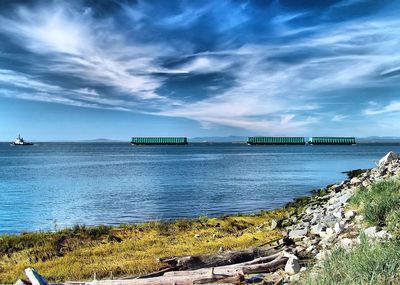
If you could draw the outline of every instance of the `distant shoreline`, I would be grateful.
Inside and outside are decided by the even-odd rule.
[[[42,141],[30,140],[30,142],[37,144],[57,143],[64,144],[70,143],[73,144],[109,144],[115,143],[126,144],[130,144],[130,141]],[[201,141],[203,142],[197,141],[191,141],[189,140],[188,144],[242,144],[247,145],[247,142],[243,141]],[[395,141],[357,141],[357,145],[396,145],[400,144],[400,139]],[[297,146],[305,146],[303,145],[294,145],[284,144],[278,145],[262,145],[265,146],[292,146],[290,147]],[[0,141],[0,144],[9,144],[12,142],[6,141]],[[328,144],[324,146],[333,146],[331,145],[341,146],[337,144],[328,145]],[[343,145],[343,147],[349,147],[349,145]]]

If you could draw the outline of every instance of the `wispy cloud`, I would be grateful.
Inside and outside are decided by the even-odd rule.
[[[338,114],[340,115],[335,115],[332,119],[333,122],[341,122],[348,118],[350,116],[345,115],[342,115]]]
[[[137,44],[129,45],[122,36],[114,33],[111,21],[95,22],[93,18],[84,11],[78,11],[73,7],[62,5],[56,5],[48,8],[40,7],[34,10],[30,10],[20,7],[17,11],[17,19],[13,18],[1,17],[0,22],[1,29],[12,36],[34,53],[45,55],[51,55],[49,62],[50,66],[42,66],[43,69],[51,68],[52,72],[74,75],[99,84],[116,87],[128,92],[133,96],[143,99],[153,99],[162,97],[154,92],[163,83],[160,79],[150,75],[152,71],[157,70],[158,66],[151,64],[154,58],[165,54],[161,47],[154,45],[147,45]],[[106,26],[111,24],[111,28]]]
[[[370,96],[360,90],[379,88],[395,88],[399,85],[396,78],[400,64],[400,52],[397,45],[400,40],[400,20],[384,13],[343,19],[332,19],[332,11],[360,4],[360,0],[346,0],[330,6],[319,14],[307,6],[300,9],[279,6],[277,1],[267,9],[249,3],[239,6],[227,1],[199,3],[176,2],[170,9],[146,2],[130,3],[113,3],[117,7],[109,13],[104,10],[103,14],[79,2],[53,2],[47,5],[40,3],[29,6],[14,4],[12,13],[0,12],[0,39],[21,49],[20,54],[0,48],[0,95],[83,107],[122,110],[162,116],[181,117],[197,121],[204,127],[226,126],[273,133],[300,133],[321,123],[321,114],[328,112],[331,122],[349,121],[353,118],[341,104],[354,102],[351,112],[358,116],[398,112],[399,102],[386,94],[374,99],[378,105],[365,108],[362,102],[371,101]],[[13,58],[17,61],[21,54],[31,61],[24,62],[26,71],[1,64]]]
[[[387,104],[388,105],[372,108],[368,108],[364,110],[364,114],[369,116],[396,112],[400,113],[400,101],[394,101]]]

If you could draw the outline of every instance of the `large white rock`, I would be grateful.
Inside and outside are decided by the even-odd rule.
[[[353,243],[352,239],[346,238],[345,238],[341,240],[341,246],[345,249],[350,249]]]
[[[339,197],[339,202],[343,204],[344,204],[350,199],[352,195],[349,193],[345,193],[345,194]]]
[[[301,268],[300,263],[299,265],[299,260],[296,258],[292,258],[294,257],[290,258],[289,258],[285,266],[285,272],[290,275],[293,275],[299,272]]]
[[[302,229],[301,229],[290,231],[289,234],[289,238],[300,238],[306,236],[308,232],[308,229],[306,228]]]
[[[378,232],[374,235],[378,238],[381,239],[391,239],[392,237],[392,235],[384,230],[382,230]]]
[[[376,226],[371,226],[373,227],[370,227],[364,230],[364,234],[368,237],[376,237],[376,234],[378,230]]]
[[[335,212],[332,214],[340,220],[343,218],[345,213],[344,214],[344,209],[342,208],[340,208]]]
[[[344,229],[344,225],[340,222],[337,222],[334,227],[334,229],[336,233],[336,234],[340,234]]]
[[[310,233],[314,235],[321,235],[322,232],[325,232],[326,228],[326,226],[322,224],[318,223],[320,224],[315,225],[310,228]]]
[[[395,160],[396,160],[400,159],[400,156],[394,152],[392,151],[389,152],[389,153],[384,156],[384,157],[380,159],[378,165],[381,166],[382,166]]]
[[[350,210],[346,212],[345,213],[345,218],[349,220],[353,218],[355,216],[355,212],[351,210]]]
[[[362,182],[359,178],[355,177],[353,177],[350,181],[351,184],[353,185],[357,185],[361,183]]]

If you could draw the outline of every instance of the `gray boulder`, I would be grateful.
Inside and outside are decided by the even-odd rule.
[[[302,229],[301,229],[290,231],[289,234],[289,238],[300,238],[306,236],[308,232],[308,229],[306,228]]]
[[[375,237],[377,232],[378,232],[378,228],[375,226],[371,226],[373,227],[370,227],[364,230],[364,234],[368,237]]]
[[[290,257],[292,258],[289,258],[285,266],[285,272],[290,275],[293,275],[299,272],[301,268],[300,263],[299,265],[299,260],[296,258]]]
[[[400,156],[394,152],[392,151],[389,152],[389,153],[384,156],[384,157],[380,159],[378,164],[380,168],[381,167],[384,166],[384,165],[389,163],[395,160],[396,160],[400,159]]]

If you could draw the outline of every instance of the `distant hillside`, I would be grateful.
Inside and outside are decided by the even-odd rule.
[[[357,142],[362,143],[400,143],[400,137],[394,136],[382,136],[384,137],[376,136],[369,136],[371,137],[357,138]]]

